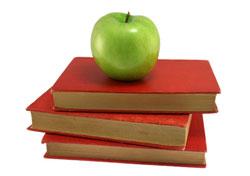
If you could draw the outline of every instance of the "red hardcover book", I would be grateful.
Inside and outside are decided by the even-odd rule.
[[[47,144],[47,152],[44,156],[48,158],[69,159],[83,160],[102,161],[115,162],[130,163],[145,164],[168,165],[185,166],[200,167],[205,167],[206,163],[205,164],[206,142],[203,121],[202,114],[196,114],[193,118],[191,125],[187,143],[185,150],[172,150],[160,149],[142,146],[112,142],[83,138],[69,137],[57,135],[47,134],[46,133],[42,141],[42,142]]]
[[[47,132],[61,134],[101,139],[137,144],[162,148],[183,149],[185,146],[191,120],[191,114],[147,114],[125,113],[118,113],[76,112],[69,112],[53,111],[53,102],[50,90],[48,90],[28,107],[27,110],[31,111],[32,119],[32,124],[30,128],[31,130]]]
[[[126,82],[116,81],[109,78],[99,69],[95,63],[93,58],[87,58],[80,57],[72,59],[72,61],[53,86],[52,91],[55,108],[61,110],[104,111],[114,112],[116,111],[133,112],[150,112],[154,113],[177,112],[216,112],[217,110],[215,103],[216,94],[220,93],[220,89],[209,63],[207,60],[158,60],[157,64],[150,74],[141,80],[132,82]]]

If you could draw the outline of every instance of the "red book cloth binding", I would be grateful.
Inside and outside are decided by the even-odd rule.
[[[212,70],[211,66],[207,60],[183,60],[159,59],[151,73],[141,80],[132,82],[128,82],[116,81],[109,78],[99,69],[95,63],[93,58],[87,57],[75,57],[56,82],[52,88],[52,91],[75,92],[99,92],[122,93],[144,93],[142,94],[151,93],[157,94],[164,93],[210,93],[215,94],[220,93],[220,89]]]

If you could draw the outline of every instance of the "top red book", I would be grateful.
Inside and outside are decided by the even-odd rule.
[[[220,89],[212,70],[208,61],[204,60],[159,60],[151,73],[141,80],[132,82],[123,82],[110,79],[99,69],[95,63],[93,58],[87,58],[79,57],[73,59],[69,65],[56,82],[52,88],[52,92],[56,109],[70,110],[107,111],[152,112],[213,112],[217,111],[215,103],[215,98],[217,93],[220,93]]]

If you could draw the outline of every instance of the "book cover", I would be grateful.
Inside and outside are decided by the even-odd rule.
[[[93,58],[78,57],[73,59],[69,65],[56,82],[52,88],[52,91],[81,92],[89,92],[132,93],[138,93],[142,94],[151,93],[219,93],[220,89],[212,70],[211,66],[207,60],[183,60],[159,59],[155,67],[150,74],[143,79],[138,81],[130,82],[115,81],[109,78],[99,69],[95,63]]]

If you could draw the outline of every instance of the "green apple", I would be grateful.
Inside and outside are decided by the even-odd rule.
[[[144,16],[132,16],[128,13],[129,14],[121,13],[109,13],[98,20],[95,25],[92,32],[91,39],[91,46],[92,54],[95,59],[96,64],[100,67],[103,72],[107,74],[111,78],[117,80],[130,81],[137,80],[142,78],[150,72],[156,63],[158,57],[160,45],[160,39],[158,31],[154,23],[148,18]]]

